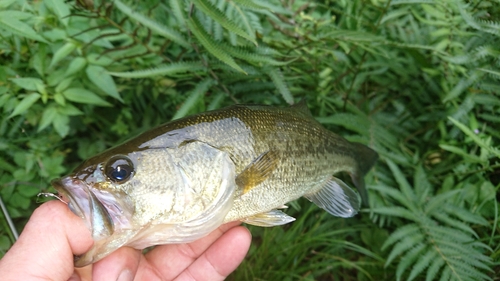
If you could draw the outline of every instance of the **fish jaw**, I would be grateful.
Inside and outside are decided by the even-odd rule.
[[[84,221],[87,227],[91,232],[94,244],[90,250],[81,256],[75,257],[75,266],[81,267],[94,262],[101,257],[96,256],[101,250],[103,245],[107,245],[111,248],[116,249],[123,245],[133,233],[129,233],[131,219],[132,213],[128,204],[117,204],[117,202],[123,203],[123,199],[110,193],[100,191],[96,189],[79,179],[70,175],[59,179],[56,179],[51,182],[54,187],[59,193],[62,200],[66,202],[70,210]],[[109,239],[114,238],[116,242],[110,244]],[[116,239],[116,235],[122,237],[122,239]],[[118,206],[126,206],[124,208]]]
[[[52,184],[61,195],[64,201],[68,202],[68,206],[73,213],[83,219],[86,223],[87,227],[91,230],[93,239],[103,238],[112,234],[114,229],[114,225],[109,213],[103,205],[97,198],[95,194],[91,191],[89,187],[80,180],[68,176],[60,179],[53,180]]]

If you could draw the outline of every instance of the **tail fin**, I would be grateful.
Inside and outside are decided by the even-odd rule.
[[[373,150],[367,146],[359,143],[352,143],[355,153],[356,157],[356,161],[358,165],[357,169],[351,176],[352,180],[361,196],[363,204],[363,206],[368,207],[368,194],[366,190],[364,181],[364,177],[368,172],[374,165],[378,158],[378,154]]]

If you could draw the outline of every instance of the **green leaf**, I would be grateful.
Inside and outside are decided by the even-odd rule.
[[[11,15],[10,11],[0,11],[0,28],[3,28],[11,32],[20,36],[46,43],[49,43],[27,24],[15,18]]]
[[[181,34],[174,30],[158,22],[154,21],[135,11],[131,8],[118,0],[114,0],[113,5],[126,15],[140,23],[146,27],[157,33],[162,36],[173,41],[186,48],[190,48],[189,43],[183,38]]]
[[[87,63],[86,59],[85,59],[81,57],[76,57],[78,58],[74,58],[69,65],[65,73],[66,76],[70,76],[78,72],[83,69],[86,65]]]
[[[14,117],[14,116],[22,114],[28,110],[41,96],[37,93],[32,93],[27,95],[26,95],[22,101],[15,107],[13,112],[10,114],[8,118]]]
[[[422,251],[424,251],[426,247],[426,243],[420,243],[415,246],[402,257],[400,262],[398,264],[396,272],[397,278],[397,280],[401,280],[401,277],[408,267],[414,263],[421,255]]]
[[[463,149],[459,147],[454,146],[445,144],[441,144],[438,146],[444,150],[454,153],[461,156],[466,160],[473,163],[483,163],[484,161],[485,160],[477,156],[472,154],[470,154]]]
[[[59,20],[66,26],[68,25],[69,18],[70,12],[68,5],[66,4],[64,0],[44,0],[43,3],[52,11],[56,14]]]
[[[8,7],[14,3],[18,1],[19,0],[4,0],[0,1],[0,8],[3,9]]]
[[[56,117],[57,115],[57,111],[55,107],[53,106],[48,106],[44,111],[40,120],[38,128],[38,132],[42,131],[44,129],[51,124]]]
[[[58,112],[63,115],[73,116],[82,115],[83,113],[83,112],[71,104],[67,104],[63,106],[59,106],[57,109]]]
[[[63,94],[63,95],[67,100],[79,103],[90,104],[102,106],[111,106],[111,104],[107,102],[100,97],[94,93],[85,89],[79,88],[70,88],[61,93]]]
[[[54,128],[59,135],[63,138],[67,136],[69,132],[70,127],[69,126],[69,117],[65,115],[60,114],[56,114],[58,115],[53,119],[53,124]]]
[[[267,72],[267,73],[274,83],[281,94],[283,98],[287,103],[291,105],[294,104],[294,100],[287,86],[283,76],[280,70],[276,68],[270,68]]]
[[[88,77],[92,82],[96,86],[110,96],[122,102],[124,101],[119,94],[117,88],[113,79],[109,73],[103,67],[95,65],[89,65],[86,69],[86,73]]]
[[[391,170],[402,192],[405,196],[406,198],[412,202],[416,202],[416,197],[411,186],[408,182],[404,175],[397,165],[392,162],[391,160],[387,159],[386,160],[387,164]]]
[[[180,62],[178,63],[173,63],[168,65],[158,66],[157,68],[127,72],[109,72],[110,75],[125,78],[144,78],[158,76],[171,76],[182,73],[188,72],[192,72],[200,70],[204,70],[206,68],[199,62]]]
[[[24,78],[11,78],[10,80],[22,88],[31,91],[36,91],[40,88],[44,88],[44,82],[40,79],[38,78],[26,77]]]
[[[490,145],[489,145],[483,140],[476,135],[473,131],[463,124],[451,117],[448,117],[449,120],[463,132],[473,140],[476,144],[485,149],[496,156],[496,157],[500,157],[500,150]]]
[[[49,66],[49,68],[52,68],[54,66],[63,59],[65,58],[74,51],[77,47],[74,43],[70,42],[68,42],[61,47],[55,52],[53,57]]]
[[[188,27],[195,36],[206,49],[210,53],[223,62],[227,64],[238,71],[247,74],[233,59],[229,54],[221,49],[218,42],[214,41],[210,35],[208,35],[197,19],[195,17],[191,17],[187,22]]]
[[[172,119],[173,120],[181,118],[187,115],[201,97],[208,91],[210,87],[217,83],[216,82],[216,81],[210,78],[206,78],[198,84],[174,115]]]
[[[234,33],[244,38],[257,45],[254,34],[248,34],[235,23],[227,18],[222,11],[221,11],[215,6],[211,3],[206,0],[193,0],[193,2],[197,8],[198,8],[229,31]]]

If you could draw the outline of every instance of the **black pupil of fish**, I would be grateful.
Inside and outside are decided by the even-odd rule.
[[[111,177],[117,181],[122,181],[128,178],[130,174],[130,173],[127,166],[121,165],[112,170]]]
[[[122,183],[126,181],[130,178],[132,174],[134,169],[132,164],[130,160],[128,158],[124,157],[118,157],[110,160],[106,168],[106,173],[110,180],[111,180],[118,183]]]

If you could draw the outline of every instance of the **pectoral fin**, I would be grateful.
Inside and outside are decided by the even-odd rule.
[[[326,211],[335,216],[347,218],[356,215],[360,207],[360,199],[357,193],[338,178],[332,177],[325,185],[322,189],[315,193],[305,195],[305,197]]]
[[[269,177],[278,165],[279,160],[276,152],[272,151],[267,151],[259,156],[250,163],[235,179],[237,186],[243,189],[243,195],[249,191],[261,183]]]
[[[246,218],[240,221],[249,224],[264,227],[269,227],[281,225],[289,223],[294,221],[296,219],[278,210],[272,210],[265,213],[258,214],[254,216]]]

